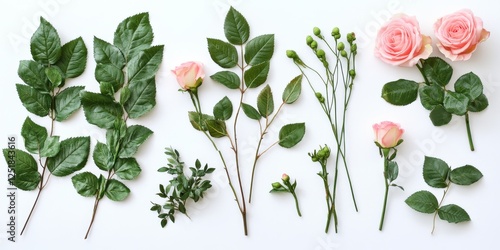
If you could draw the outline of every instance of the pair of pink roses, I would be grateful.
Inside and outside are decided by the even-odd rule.
[[[383,61],[392,65],[410,67],[418,63],[419,60],[428,58],[432,52],[431,37],[421,34],[418,21],[415,17],[401,14],[394,17],[379,30],[376,41],[375,50],[375,55]],[[490,32],[484,29],[482,20],[474,15],[471,10],[464,9],[443,17],[437,20],[434,24],[434,32],[438,40],[437,47],[446,57],[453,61],[464,61],[469,59],[479,43],[484,41],[489,37]]]

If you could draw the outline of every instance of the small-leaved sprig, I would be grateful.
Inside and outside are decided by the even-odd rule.
[[[286,174],[283,174],[281,179],[283,183],[277,182],[272,183],[272,188],[269,193],[278,193],[282,192],[286,193],[290,193],[293,197],[295,201],[296,210],[299,217],[301,217],[302,216],[299,205],[298,198],[295,191],[297,184],[296,179],[293,183],[290,181],[290,177]]]
[[[160,223],[162,227],[166,226],[169,220],[173,223],[175,223],[175,214],[177,211],[189,217],[187,210],[186,203],[190,200],[197,202],[204,197],[205,192],[212,187],[210,180],[204,180],[205,176],[214,172],[215,168],[209,168],[207,163],[203,167],[198,158],[195,162],[195,167],[188,167],[192,174],[188,177],[184,172],[184,162],[180,161],[180,156],[178,151],[172,148],[166,148],[165,154],[169,157],[167,166],[159,168],[157,172],[165,172],[173,176],[173,177],[166,186],[162,184],[159,185],[159,193],[156,194],[161,198],[165,199],[163,205],[152,203],[153,205],[150,210],[158,212],[158,216],[161,220]]]
[[[138,161],[134,157],[139,148],[153,133],[149,128],[138,124],[132,125],[127,124],[128,120],[140,118],[150,112],[156,104],[156,86],[155,77],[163,58],[163,45],[152,46],[153,32],[149,19],[149,13],[141,13],[124,19],[118,26],[114,34],[114,39],[112,44],[94,36],[94,58],[97,64],[95,70],[95,76],[100,88],[100,93],[82,92],[81,99],[84,112],[86,119],[89,123],[106,130],[106,142],[97,142],[92,155],[95,165],[105,173],[97,176],[90,172],[85,172],[75,175],[72,179],[73,185],[79,194],[86,197],[95,197],[92,216],[85,238],[87,238],[92,227],[100,200],[105,196],[113,201],[123,201],[129,196],[130,190],[121,180],[132,180],[138,177],[141,171]]]
[[[23,60],[19,62],[18,74],[25,84],[16,84],[17,93],[24,107],[31,113],[40,117],[46,117],[50,118],[50,124],[47,128],[38,124],[28,116],[21,127],[21,133],[26,151],[18,149],[7,148],[2,150],[9,167],[15,171],[15,177],[8,180],[11,184],[22,190],[29,191],[38,189],[37,196],[20,234],[23,234],[36,206],[42,191],[48,183],[51,175],[60,177],[69,175],[83,168],[86,164],[90,149],[90,136],[70,138],[60,141],[60,136],[54,135],[55,122],[62,122],[66,120],[81,107],[80,94],[84,87],[80,86],[65,87],[66,81],[79,76],[85,71],[87,59],[87,49],[82,38],[79,37],[62,45],[57,30],[44,18],[40,16],[40,25],[32,36],[30,42],[32,60]]]
[[[473,166],[467,165],[453,169],[445,162],[438,158],[430,157],[426,156],[424,161],[423,172],[423,176],[426,183],[431,187],[444,189],[442,197],[439,202],[434,194],[428,191],[424,190],[416,192],[410,196],[405,201],[406,204],[415,210],[423,213],[434,214],[431,234],[435,229],[437,215],[442,220],[444,220],[450,223],[459,223],[469,221],[471,220],[470,216],[464,209],[457,205],[453,204],[444,205],[444,200],[452,184],[467,186],[479,181],[483,176],[479,170]]]

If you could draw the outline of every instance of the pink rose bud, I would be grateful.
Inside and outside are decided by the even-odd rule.
[[[404,130],[400,128],[400,125],[389,121],[384,121],[379,124],[375,124],[374,123],[373,128],[375,135],[375,140],[378,144],[384,148],[391,148],[396,146],[400,140],[404,132]]]
[[[414,66],[419,60],[428,58],[432,52],[431,37],[421,34],[419,24],[416,18],[408,16],[404,14],[399,14],[390,19],[378,32],[376,39],[375,50],[375,56],[387,63],[391,65],[409,67]]]
[[[482,20],[474,15],[470,9],[464,9],[443,17],[437,20],[434,25],[434,31],[438,41],[437,46],[440,52],[444,54],[448,58],[453,61],[462,61],[470,59],[472,52],[474,52],[478,44],[489,38],[490,32],[484,29]]]
[[[203,64],[196,62],[187,62],[182,64],[178,66],[172,71],[176,76],[177,81],[183,90],[187,90],[194,89],[198,88],[202,83],[205,75],[203,68]]]
[[[289,181],[290,179],[290,177],[286,174],[285,173],[283,174],[281,179],[285,182]]]

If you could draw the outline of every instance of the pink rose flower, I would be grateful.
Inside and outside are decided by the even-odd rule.
[[[203,68],[203,64],[196,62],[190,61],[192,62],[187,62],[182,64],[178,66],[172,71],[176,76],[177,81],[183,90],[193,90],[197,88],[202,84],[205,74]]]
[[[427,59],[432,52],[431,37],[421,34],[419,24],[416,18],[408,16],[404,14],[399,14],[390,19],[379,31],[377,35],[375,47],[375,56],[379,58],[386,63],[397,66],[411,67],[418,63],[419,59]]]
[[[398,145],[398,143],[401,139],[402,136],[404,132],[404,130],[400,128],[400,125],[389,121],[385,121],[378,124],[374,124],[373,126],[373,130],[375,134],[375,140],[381,147],[386,148],[392,148]]]
[[[486,40],[489,36],[490,32],[484,29],[482,20],[474,15],[470,9],[464,9],[443,17],[437,20],[434,25],[434,31],[438,40],[437,47],[446,57],[453,61],[462,61],[470,59],[472,52],[474,52],[479,43]]]

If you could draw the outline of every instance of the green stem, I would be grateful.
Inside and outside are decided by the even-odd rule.
[[[97,210],[99,203],[100,200],[98,195],[96,195],[96,197],[93,209],[91,220],[85,236],[84,239],[87,239],[93,224],[94,223]]]
[[[465,117],[466,126],[468,138],[470,149],[472,151],[474,151],[475,150],[472,138],[471,130],[470,127],[469,116],[468,112],[466,112]]]
[[[385,193],[384,197],[383,208],[380,222],[379,229],[381,232],[383,227],[385,216],[386,210],[388,197],[389,187],[389,183],[387,179],[388,165],[388,161],[387,157],[384,157],[384,171],[385,189]]]
[[[438,209],[435,210],[433,221],[433,225],[431,233],[432,235],[435,229],[436,222],[436,218],[438,214],[439,210],[439,208],[441,208],[443,202],[450,188],[451,184],[450,180],[447,184],[446,188],[443,193],[443,195],[438,205]]]
[[[296,209],[299,216],[300,217],[302,216],[299,206],[298,198],[297,197],[294,191],[291,192],[293,197],[294,197]]]

